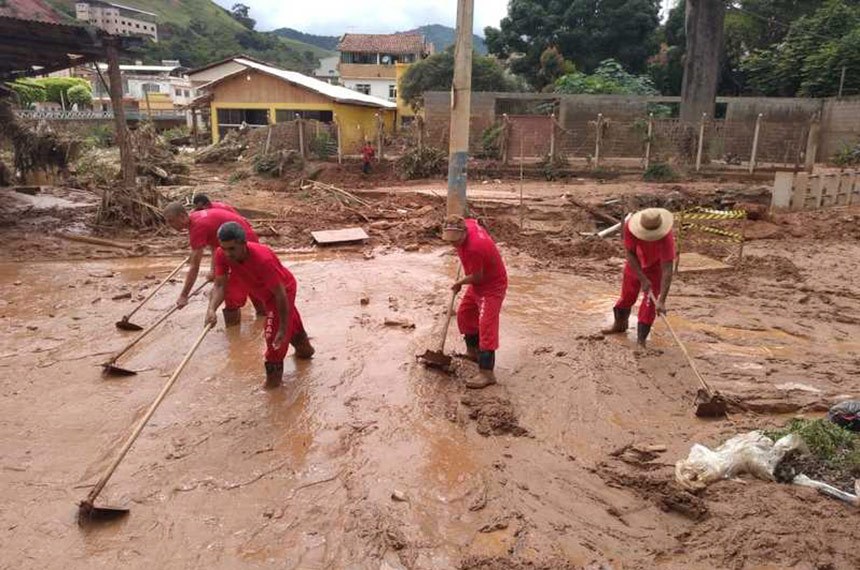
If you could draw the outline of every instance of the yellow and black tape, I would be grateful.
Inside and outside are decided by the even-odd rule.
[[[693,208],[693,209],[680,212],[674,215],[679,221],[698,220],[728,220],[745,219],[748,213],[744,210],[718,210],[703,208]]]
[[[689,239],[686,233],[689,230],[695,230],[721,236],[727,239],[721,241],[732,241],[741,242],[745,240],[741,233],[723,229],[692,223],[682,223],[681,228],[685,233],[685,239]]]

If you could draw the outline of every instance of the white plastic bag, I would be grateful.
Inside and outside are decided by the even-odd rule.
[[[680,485],[689,490],[694,491],[702,489],[715,481],[733,477],[746,473],[763,480],[773,480],[775,467],[788,451],[802,447],[803,443],[801,438],[795,434],[789,434],[775,443],[760,431],[754,431],[738,435],[728,440],[714,451],[700,444],[694,444],[687,458],[676,463],[675,470],[676,479]]]

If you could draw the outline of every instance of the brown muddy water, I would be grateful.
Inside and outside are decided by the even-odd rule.
[[[691,417],[693,380],[671,349],[669,337],[656,330],[657,363],[640,362],[632,355],[632,338],[597,339],[592,335],[607,321],[616,292],[612,286],[563,273],[532,274],[511,261],[511,285],[502,318],[502,345],[496,361],[500,385],[476,394],[467,393],[461,379],[476,370],[460,358],[453,376],[425,369],[414,356],[437,346],[449,285],[456,272],[455,258],[443,251],[414,254],[378,252],[373,260],[347,254],[281,255],[299,281],[297,304],[317,352],[310,363],[287,358],[283,388],[262,390],[262,324],[246,306],[240,329],[224,330],[222,323],[211,332],[102,494],[101,502],[131,506],[130,516],[113,523],[78,527],[75,508],[200,332],[206,300],[198,297],[118,363],[141,372],[129,378],[103,378],[99,364],[135,335],[116,330],[113,324],[179,260],[171,258],[82,262],[0,264],[0,391],[0,568],[152,568],[437,569],[467,567],[465,560],[560,560],[591,567],[714,567],[675,549],[688,520],[622,488],[604,483],[595,468],[613,449],[631,442],[667,445],[666,465],[685,455],[691,443],[727,428]],[[737,344],[694,346],[694,350],[728,351],[747,366],[762,366],[765,351],[799,350],[806,341],[776,332]],[[180,284],[167,285],[133,320],[145,326],[171,306]],[[452,322],[447,350],[464,350]],[[386,317],[413,322],[415,329],[384,326]],[[676,319],[681,332],[695,325]],[[129,291],[133,299],[112,300]]]

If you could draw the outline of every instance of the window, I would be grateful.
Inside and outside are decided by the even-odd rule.
[[[374,53],[352,52],[341,52],[341,62],[349,64],[377,64],[377,58],[378,54]]]
[[[182,97],[182,90],[180,89],[175,89],[174,92],[176,97]]]
[[[329,123],[333,121],[333,111],[313,110],[300,110],[280,109],[276,111],[275,123],[294,121],[298,116],[305,120],[314,120],[326,123]]]
[[[160,85],[156,83],[144,83],[142,86],[142,91],[145,93],[160,93]]]
[[[269,120],[268,110],[262,109],[251,109],[229,108],[227,109],[217,109],[217,116],[219,131],[219,136],[223,138],[227,132],[237,129],[241,126],[243,122],[252,127],[263,127],[267,125]]]
[[[389,99],[394,100],[398,99],[397,98],[397,86],[394,84],[390,84],[388,88],[389,92]]]
[[[190,98],[190,90],[186,90],[188,89],[184,90],[184,97],[188,98],[189,96]]]
[[[371,88],[370,84],[356,84],[354,88],[353,89],[358,92],[362,93],[366,95],[370,95],[371,89]]]

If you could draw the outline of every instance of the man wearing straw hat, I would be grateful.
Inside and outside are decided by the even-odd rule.
[[[675,255],[675,245],[672,231],[673,215],[668,210],[660,208],[650,208],[635,213],[628,217],[623,227],[623,238],[627,259],[623,272],[621,295],[614,308],[614,324],[601,332],[605,334],[618,334],[627,332],[631,310],[641,290],[643,294],[638,313],[637,340],[640,347],[644,348],[652,326],[658,312],[665,313],[665,303],[671,285]],[[652,300],[651,292],[657,300],[656,307]]]
[[[462,264],[464,276],[451,286],[456,293],[466,284],[468,288],[458,307],[457,316],[458,327],[466,342],[468,358],[479,363],[479,374],[465,382],[467,388],[479,389],[497,383],[494,373],[495,353],[499,345],[499,318],[508,283],[505,265],[494,242],[484,228],[474,219],[467,219],[454,215],[446,218],[443,228],[443,239],[455,247]]]

